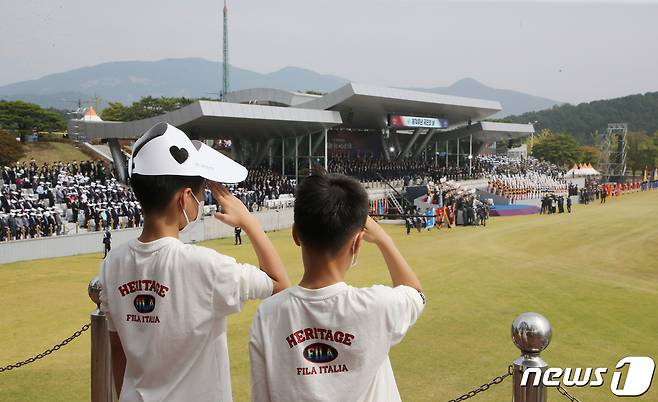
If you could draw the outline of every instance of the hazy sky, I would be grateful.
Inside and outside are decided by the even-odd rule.
[[[308,68],[321,73],[338,75],[354,81],[388,86],[417,87],[446,86],[461,78],[472,77],[490,86],[517,90],[562,101],[577,102],[658,90],[658,1],[541,1],[347,0],[229,0],[230,61],[232,65],[261,72],[270,72],[289,65]],[[221,0],[116,0],[103,2],[91,0],[0,0],[0,85],[108,61],[195,57],[219,60],[221,56]]]

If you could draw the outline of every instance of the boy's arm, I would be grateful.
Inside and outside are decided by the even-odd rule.
[[[264,232],[258,220],[252,215],[241,201],[234,196],[224,187],[215,182],[209,182],[213,197],[222,207],[223,211],[215,214],[215,217],[224,223],[235,227],[239,226],[243,229],[250,239],[258,258],[260,268],[273,280],[273,294],[278,292],[290,286],[289,280],[282,261],[270,240]]]
[[[126,364],[126,358],[118,333],[110,331],[109,333],[111,350],[111,355],[112,369],[117,397],[120,397],[120,394],[124,377]]]
[[[368,217],[365,226],[364,240],[374,244],[378,247],[384,258],[388,268],[394,286],[405,285],[413,288],[422,293],[422,287],[419,280],[398,249],[391,238],[372,218]]]

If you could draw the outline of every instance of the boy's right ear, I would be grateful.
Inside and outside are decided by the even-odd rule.
[[[295,224],[293,222],[292,229],[292,236],[294,241],[297,246],[301,246],[297,233]]]

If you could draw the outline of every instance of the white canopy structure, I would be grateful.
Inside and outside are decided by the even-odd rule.
[[[595,169],[594,169],[591,164],[575,164],[566,174],[567,177],[572,176],[570,177],[581,176],[596,176],[602,174]]]
[[[82,119],[83,121],[98,122],[102,122],[102,120],[97,114],[95,110],[92,106],[89,106],[85,111]]]

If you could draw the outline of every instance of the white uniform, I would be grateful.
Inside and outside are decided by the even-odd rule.
[[[107,315],[110,330],[118,332],[127,361],[120,401],[232,401],[225,316],[240,311],[245,300],[264,298],[272,295],[273,285],[271,279],[255,266],[237,263],[234,259],[204,247],[187,245],[172,237],[166,237],[147,243],[133,240],[114,249],[103,262],[100,271],[102,309]]]
[[[258,309],[252,324],[249,343],[252,378],[252,400],[257,401],[374,401],[378,402],[401,401],[388,355],[390,347],[400,342],[410,327],[416,322],[424,307],[424,297],[416,290],[405,285],[392,288],[380,285],[367,288],[355,288],[342,282],[320,289],[306,289],[298,286],[285,290],[263,302]]]

